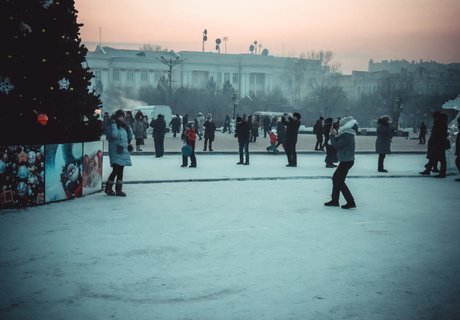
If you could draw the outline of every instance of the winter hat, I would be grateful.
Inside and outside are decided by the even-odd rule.
[[[348,122],[352,121],[355,119],[351,116],[345,116],[347,117],[343,117],[340,121],[339,123],[341,127],[345,126]]]
[[[125,117],[125,112],[122,110],[117,110],[115,113],[115,118],[119,118],[121,116]]]
[[[236,119],[236,122],[241,122],[242,120],[242,118],[238,116]]]
[[[301,118],[301,117],[300,113],[296,112],[295,113],[294,111],[293,116],[300,120]]]

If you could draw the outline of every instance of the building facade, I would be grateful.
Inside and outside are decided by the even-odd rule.
[[[211,77],[216,83],[220,89],[226,81],[230,82],[240,99],[246,96],[267,94],[278,87],[285,97],[299,100],[309,94],[311,89],[308,81],[317,77],[321,72],[322,68],[319,60],[302,59],[302,83],[298,81],[299,77],[298,58],[277,57],[266,55],[242,54],[223,54],[204,52],[181,51],[180,53],[118,49],[98,46],[93,52],[88,52],[87,57],[88,66],[92,69],[95,76],[92,81],[93,87],[100,85],[104,88],[116,87],[135,91],[147,86],[157,86],[162,76],[168,77],[169,70],[168,65],[162,62],[176,63],[181,62],[173,66],[171,72],[172,85],[175,89],[179,87],[192,88],[205,88]]]

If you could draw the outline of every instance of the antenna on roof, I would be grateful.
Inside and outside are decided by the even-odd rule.
[[[102,27],[99,27],[99,46],[101,46],[102,31]]]

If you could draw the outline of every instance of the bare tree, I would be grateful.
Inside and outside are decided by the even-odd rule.
[[[339,70],[340,66],[339,62],[334,61],[334,56],[332,51],[325,51],[322,50],[318,51],[312,51],[304,55],[309,59],[317,60],[320,65],[319,72],[310,82],[311,92],[310,100],[312,100],[316,105],[320,114],[324,116],[330,116],[334,110],[342,101],[346,100],[346,96],[342,88],[338,84],[337,74]]]

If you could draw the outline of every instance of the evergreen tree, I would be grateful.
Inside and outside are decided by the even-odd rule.
[[[56,143],[94,140],[100,137],[100,122],[95,111],[101,104],[98,96],[88,90],[93,75],[85,64],[86,48],[81,42],[79,30],[82,25],[77,23],[77,13],[73,0],[0,0],[0,38],[2,42],[0,49],[0,115],[0,144],[27,144]],[[46,125],[38,124],[37,119],[38,114],[45,114],[49,120]]]

